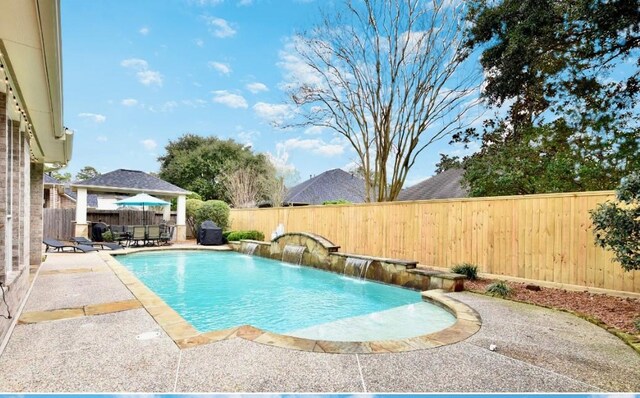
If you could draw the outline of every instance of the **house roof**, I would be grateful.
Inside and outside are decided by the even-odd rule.
[[[44,175],[43,182],[46,185],[61,185],[62,183],[55,178],[45,173]]]
[[[96,194],[87,194],[87,207],[92,208],[97,208],[98,206],[98,195]],[[64,190],[64,194],[72,200],[77,202],[77,193],[72,191],[69,187]]]
[[[98,195],[94,194],[87,194],[87,206],[91,208],[98,208]],[[62,182],[51,176],[45,173],[43,180],[44,185],[64,185]],[[77,193],[72,191],[70,188],[64,188],[63,194],[68,197],[73,201],[77,201]]]
[[[402,190],[398,198],[399,201],[425,200],[434,199],[460,198],[468,197],[468,192],[462,185],[462,178],[464,173],[464,169],[450,169],[440,173],[417,184]]]
[[[120,169],[82,181],[73,183],[71,187],[82,188],[87,188],[92,191],[111,191],[133,193],[146,193],[175,194],[187,194],[191,192],[174,185],[159,178],[141,171],[135,170]]]
[[[291,188],[289,190],[285,199],[285,204],[321,204],[325,201],[342,199],[357,203],[364,202],[365,194],[364,180],[340,169],[329,170]]]

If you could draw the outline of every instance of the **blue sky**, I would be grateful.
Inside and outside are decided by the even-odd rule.
[[[291,36],[311,26],[317,19],[319,5],[330,5],[310,0],[143,0],[129,1],[99,0],[61,0],[64,83],[64,118],[66,126],[75,131],[73,159],[66,170],[74,174],[85,165],[93,166],[103,173],[119,168],[128,168],[156,172],[159,166],[156,160],[168,142],[188,132],[201,135],[229,138],[252,145],[255,151],[270,153],[281,167],[297,170],[301,181],[332,168],[343,168],[356,160],[355,153],[344,140],[327,131],[319,132],[315,129],[280,129],[272,127],[269,121],[285,112],[286,95],[280,88],[284,80],[298,65],[291,60]],[[461,147],[449,147],[445,139],[424,153],[411,171],[406,185],[411,185],[431,175],[440,152],[459,153]]]

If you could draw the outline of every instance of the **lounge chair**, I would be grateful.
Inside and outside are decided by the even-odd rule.
[[[59,252],[64,252],[64,248],[72,248],[74,253],[79,251],[84,253],[94,251],[98,251],[94,247],[80,244],[74,245],[65,244],[57,240],[53,239],[44,239],[42,243],[46,245],[45,252],[47,252],[49,248],[53,248]]]
[[[103,249],[107,247],[112,250],[118,250],[124,248],[120,244],[109,242],[94,242],[84,237],[74,237],[69,240],[80,245],[93,246],[91,247],[99,246]]]

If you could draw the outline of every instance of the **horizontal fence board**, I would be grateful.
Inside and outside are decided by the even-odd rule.
[[[287,232],[312,232],[323,236],[339,246],[341,252],[414,260],[426,266],[448,267],[465,262],[478,265],[480,272],[558,283],[640,293],[640,271],[624,272],[618,263],[612,262],[612,254],[595,245],[589,211],[604,201],[615,199],[612,191],[552,194],[424,201],[375,203],[332,206],[318,206],[257,209],[232,209],[231,214],[231,227],[236,230],[253,229],[263,232],[268,240],[279,224],[283,224]]]

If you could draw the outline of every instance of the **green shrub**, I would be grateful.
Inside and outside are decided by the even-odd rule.
[[[350,204],[353,202],[344,199],[341,199],[337,200],[331,200],[325,201],[321,204],[326,205],[339,205],[346,204]]]
[[[264,235],[262,232],[254,230],[247,231],[232,231],[225,237],[229,241],[238,241],[244,239],[256,240],[260,241],[264,241]]]
[[[110,231],[106,231],[102,233],[102,237],[103,241],[108,242],[112,242],[114,241],[114,237],[112,232]]]
[[[223,238],[227,240],[228,240],[229,233],[230,234],[234,232],[235,231],[227,230],[229,231],[224,231],[222,234]]]
[[[640,331],[640,318],[636,318],[634,321],[634,325],[637,330]]]
[[[477,271],[478,267],[474,265],[467,263],[463,263],[454,266],[451,269],[453,273],[464,275],[470,280],[476,280],[477,278]]]
[[[511,290],[511,289],[507,284],[505,281],[499,281],[492,284],[487,287],[486,292],[489,293],[494,296],[498,296],[504,298],[510,294]]]
[[[194,221],[196,229],[203,221],[212,220],[216,225],[224,230],[229,228],[229,222],[230,208],[225,202],[217,200],[208,200],[196,209],[194,213]]]
[[[607,202],[599,204],[596,209],[590,211],[596,243],[600,246],[611,250],[614,254],[616,259],[625,271],[640,270],[640,231],[640,172],[636,172],[623,179],[616,191],[617,202]]]

